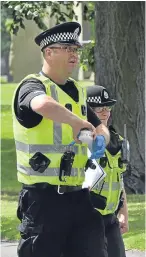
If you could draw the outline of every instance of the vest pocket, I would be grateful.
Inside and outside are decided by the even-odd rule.
[[[18,205],[17,212],[17,216],[20,221],[22,220],[23,214],[26,210],[28,205],[27,201],[28,197],[27,199],[28,190],[24,189],[23,188],[20,192],[19,196]]]
[[[41,196],[41,192],[40,195],[34,190],[32,189],[26,190],[28,189],[23,189],[20,193],[18,207],[17,212],[17,216],[19,220],[27,224],[28,223],[37,223],[41,224],[41,220],[43,219],[41,209],[43,207],[44,203],[43,199]],[[40,214],[41,211],[41,216]]]
[[[20,214],[19,219],[20,217],[22,223],[18,226],[18,230],[19,230],[21,235],[21,239],[19,243],[17,252],[19,257],[35,257],[34,249],[35,249],[38,238],[42,233],[43,231],[43,210],[41,213],[42,204],[44,204],[43,201],[40,196],[41,196],[41,192],[38,193],[32,189],[31,190],[23,189],[20,194],[18,210],[19,215]]]

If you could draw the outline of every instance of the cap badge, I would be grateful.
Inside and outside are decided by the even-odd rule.
[[[78,36],[79,31],[79,27],[75,29],[74,33],[73,33],[75,38],[79,37]]]
[[[108,91],[104,91],[104,98],[107,99],[109,98],[109,96],[107,92]]]

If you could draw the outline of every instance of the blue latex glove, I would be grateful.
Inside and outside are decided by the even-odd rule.
[[[73,141],[67,146],[72,146],[77,142]]]
[[[70,146],[72,146],[77,142],[73,141],[68,145]],[[80,131],[77,136],[77,139],[79,137],[80,133]]]
[[[93,141],[92,148],[92,153],[90,159],[97,159],[101,158],[104,154],[106,146],[106,144],[104,136],[100,135],[97,135],[95,140]]]

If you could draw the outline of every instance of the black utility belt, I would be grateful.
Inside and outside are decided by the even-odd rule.
[[[68,193],[82,190],[82,186],[74,186],[58,185],[53,185],[46,183],[37,183],[35,184],[29,185],[23,184],[23,189],[38,189],[43,190],[48,189],[52,189],[56,191],[60,194]]]

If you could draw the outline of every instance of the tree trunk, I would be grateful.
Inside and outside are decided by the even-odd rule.
[[[96,42],[95,49],[95,75],[96,84],[104,86],[110,91],[111,95],[117,99],[117,103],[113,109],[112,116],[113,125],[122,136],[124,135],[124,124],[127,123],[127,133],[130,146],[130,155],[131,153],[130,163],[125,176],[126,192],[144,193],[145,167],[145,148],[144,144],[145,140],[145,133],[144,98],[144,24],[145,2],[140,1],[138,2],[100,2],[95,3]]]

